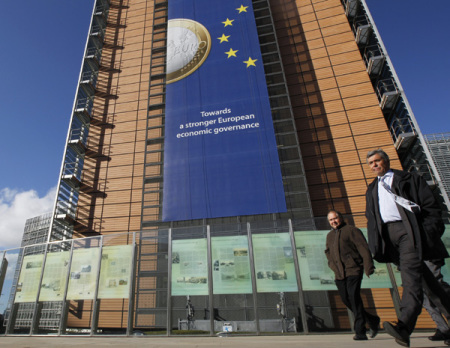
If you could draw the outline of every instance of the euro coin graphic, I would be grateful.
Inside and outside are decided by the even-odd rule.
[[[198,69],[205,61],[211,49],[211,38],[207,29],[201,24],[195,21],[187,19],[173,19],[168,21],[167,49],[166,80],[167,84],[175,82],[188,76]]]

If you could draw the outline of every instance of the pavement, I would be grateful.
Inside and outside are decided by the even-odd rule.
[[[385,333],[380,333],[376,338],[365,341],[353,341],[353,334],[346,333],[344,334],[322,334],[271,336],[239,336],[217,337],[206,337],[178,336],[174,337],[134,336],[130,337],[118,336],[99,336],[91,337],[69,336],[60,337],[52,336],[0,336],[0,347],[30,348],[39,347],[49,348],[54,347],[117,347],[162,348],[178,348],[182,347],[209,348],[290,348],[294,347],[315,348],[391,348],[397,348],[402,347],[396,343],[392,337]],[[420,332],[412,334],[411,341],[411,347],[448,347],[443,341],[435,342],[430,341],[427,337],[435,332]]]

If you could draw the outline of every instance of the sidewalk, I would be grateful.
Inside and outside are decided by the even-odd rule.
[[[41,347],[100,347],[178,348],[182,347],[209,348],[290,348],[294,347],[315,348],[357,348],[361,347],[368,348],[400,348],[401,346],[395,343],[394,339],[386,333],[380,333],[376,338],[365,341],[352,341],[353,334],[320,334],[285,336],[207,337],[153,337],[147,336],[131,337],[113,336],[101,337],[82,337],[76,336],[58,337],[38,336],[30,337],[16,336],[0,337],[0,347],[28,348]],[[426,338],[435,332],[420,332],[413,334],[411,341],[411,347],[447,347],[442,340],[434,343]]]

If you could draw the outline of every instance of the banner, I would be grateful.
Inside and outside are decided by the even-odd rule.
[[[63,301],[64,297],[64,292],[66,287],[68,267],[70,256],[70,254],[67,250],[62,252],[56,252],[48,253],[47,255],[40,293],[39,301]]]
[[[221,237],[211,237],[213,273],[213,294],[239,294],[252,293],[252,288],[248,241],[247,236],[225,236]]]
[[[286,205],[263,65],[251,0],[170,0],[168,14],[167,63],[165,125],[163,210],[163,221],[169,221],[286,212]]]
[[[174,240],[172,246],[172,287],[171,292],[172,296],[189,295],[208,295],[208,275],[207,252],[207,240],[203,238],[202,239]]]
[[[70,300],[83,300],[94,299],[97,282],[97,278],[100,248],[96,247],[92,248],[74,249],[73,254],[68,288],[67,299]]]
[[[117,246],[106,246],[102,248],[101,266],[99,283],[98,296],[96,296],[100,299],[115,298],[129,298],[132,261],[132,257],[133,245],[119,245]]]
[[[294,261],[291,242],[289,233],[270,233],[266,234],[252,234],[255,269],[257,289],[257,293],[272,292],[287,292],[298,291],[297,280],[295,273]]]
[[[44,255],[42,254],[37,255],[29,255],[24,257],[16,290],[15,298],[14,303],[28,302],[36,302],[42,268],[42,266]]]

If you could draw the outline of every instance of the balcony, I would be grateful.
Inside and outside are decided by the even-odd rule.
[[[88,96],[93,96],[95,92],[96,84],[97,82],[98,72],[89,70],[84,72],[83,71],[80,82],[80,86]]]
[[[409,118],[401,118],[395,117],[391,122],[390,131],[394,141],[394,145],[397,151],[404,151],[408,149],[413,144],[415,139],[417,138],[417,134],[414,126]]]
[[[372,30],[372,27],[366,15],[361,15],[363,16],[358,16],[354,18],[353,25],[353,30],[355,35],[355,39],[358,45],[365,45],[369,42],[369,38]]]
[[[95,9],[95,13],[102,12],[106,12],[109,10],[110,6],[110,1],[108,0],[97,0],[96,6]]]
[[[65,163],[61,180],[67,183],[70,187],[74,188],[78,188],[80,185],[80,183],[82,167],[79,162],[71,162],[69,163]]]
[[[68,144],[77,154],[82,155],[85,153],[86,147],[87,135],[88,131],[85,127],[81,127],[83,128],[71,129],[69,137]]]
[[[79,117],[81,121],[87,124],[90,122],[92,109],[93,107],[93,99],[91,98],[82,97],[77,100],[75,107],[74,113]]]
[[[351,18],[355,17],[358,11],[359,5],[359,0],[347,0],[345,3],[345,13],[347,17]]]
[[[95,23],[99,25],[104,28],[106,27],[107,21],[107,11],[105,11],[103,7],[98,7],[100,8],[96,8],[96,10],[94,14],[94,19]]]
[[[374,45],[366,47],[364,51],[364,57],[366,64],[367,71],[370,76],[378,76],[382,72],[385,61],[385,56],[381,49],[382,48],[378,45]]]
[[[90,34],[90,36],[97,45],[100,46],[103,44],[105,32],[105,28],[102,26],[98,24],[94,24],[96,25],[93,25]]]
[[[87,49],[85,57],[85,61],[91,69],[92,70],[98,70],[100,66],[101,51],[102,50],[96,47],[92,47]]]
[[[59,201],[57,204],[55,215],[55,219],[62,223],[70,225],[73,225],[75,221],[76,213],[76,205],[72,204],[68,202]]]
[[[384,111],[392,110],[395,106],[398,99],[400,93],[393,79],[386,79],[384,80],[380,80],[377,85],[377,93],[381,109]]]

